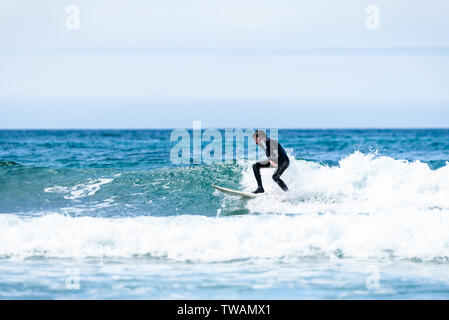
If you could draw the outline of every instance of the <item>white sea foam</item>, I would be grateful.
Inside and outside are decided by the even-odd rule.
[[[65,199],[74,200],[85,197],[94,195],[98,191],[102,185],[107,184],[113,181],[113,179],[102,178],[104,179],[96,179],[90,180],[86,183],[79,184],[72,187],[55,186],[53,187],[45,188],[44,191],[48,193],[61,193],[66,194],[64,197]]]
[[[215,218],[198,216],[144,217],[109,219],[94,217],[73,217],[54,214],[26,219],[13,215],[0,215],[0,256],[20,259],[32,256],[61,257],[99,257],[106,256],[129,257],[136,255],[147,255],[182,261],[225,261],[234,259],[261,258],[277,259],[283,257],[323,256],[328,257],[342,256],[360,258],[380,258],[393,256],[401,258],[416,258],[427,260],[449,257],[449,216],[440,212],[435,212],[425,215],[415,212],[406,216],[390,214],[378,215],[251,215]]]
[[[419,213],[425,214],[435,211],[449,214],[449,164],[437,170],[431,170],[427,164],[418,161],[409,162],[388,157],[381,157],[371,154],[366,155],[357,152],[340,161],[339,166],[331,167],[320,165],[316,163],[291,159],[291,165],[282,177],[290,188],[289,193],[285,193],[270,179],[275,169],[266,169],[261,171],[265,189],[268,193],[261,198],[248,202],[248,207],[252,212],[269,213],[286,213],[319,214],[327,213],[340,214],[388,214],[393,215]],[[249,190],[254,189],[256,185],[252,170],[249,166],[243,173],[242,184]]]
[[[408,162],[385,157],[355,153],[341,161],[338,167],[328,167],[309,162],[292,160],[291,166],[284,175],[291,191],[284,194],[270,179],[270,170],[265,170],[264,177],[267,195],[247,202],[249,211],[275,214],[209,217],[190,215],[163,217],[134,217],[115,219],[92,217],[73,217],[56,214],[26,218],[15,215],[0,215],[0,256],[20,259],[37,255],[52,257],[96,257],[107,256],[130,257],[137,255],[146,255],[182,261],[226,261],[236,259],[249,259],[315,256],[367,258],[408,258],[449,260],[449,165],[433,171],[422,162]],[[248,168],[243,171],[242,183],[248,188],[254,187],[252,171]]]

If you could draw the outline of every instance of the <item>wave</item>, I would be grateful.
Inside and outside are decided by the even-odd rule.
[[[197,214],[215,216],[217,208],[223,203],[233,203],[237,206],[242,206],[236,199],[229,201],[213,194],[212,183],[225,184],[236,189],[241,173],[241,167],[232,163],[221,163],[205,166],[177,167],[167,167],[148,170],[140,170],[134,171],[111,168],[52,168],[24,167],[0,170],[0,213],[17,212],[27,213],[48,212],[68,213],[75,215],[84,214],[106,216],[115,216],[152,215],[165,216],[177,214]]]
[[[0,161],[0,168],[6,167],[7,168],[17,166],[15,167],[19,167],[22,165],[18,163],[13,161]]]
[[[449,261],[449,167],[447,163],[436,170],[419,161],[411,162],[378,155],[355,152],[333,166],[291,158],[291,165],[283,177],[291,190],[287,193],[282,192],[271,179],[272,169],[262,170],[266,195],[245,202],[212,190],[210,183],[218,181],[221,185],[252,190],[255,184],[250,162],[246,161],[180,168],[162,168],[146,172],[124,172],[120,174],[102,170],[60,171],[47,171],[43,177],[47,184],[38,186],[40,194],[54,201],[56,210],[46,209],[36,216],[26,217],[22,214],[0,214],[0,258],[21,259],[35,256],[54,257],[127,257],[144,256],[183,261],[227,261],[237,259],[279,259],[287,257],[366,258],[396,258]],[[91,209],[86,216],[73,217],[60,212],[69,212],[68,203],[74,211]],[[66,176],[78,172],[69,184]],[[101,210],[116,210],[110,217]],[[229,212],[254,213],[234,216]],[[36,196],[35,203],[41,203],[43,199]]]
[[[72,187],[67,187],[57,186],[46,188],[43,190],[48,193],[60,193],[65,194],[64,199],[74,200],[85,197],[94,195],[100,189],[101,185],[110,183],[115,179],[93,179],[95,180],[90,180],[86,183],[78,184]]]
[[[446,163],[437,169],[430,168],[428,164],[418,161],[411,162],[378,155],[355,152],[333,165],[291,158],[291,165],[282,177],[290,188],[288,193],[283,193],[270,177],[275,169],[263,169],[262,173],[266,194],[259,198],[245,202],[213,190],[211,184],[248,191],[254,190],[256,185],[250,161],[218,163],[209,165],[178,167],[167,167],[144,171],[131,171],[106,168],[85,169],[65,168],[56,169],[15,166],[4,168],[0,176],[0,212],[53,212],[78,214],[82,211],[89,215],[112,216],[158,215],[163,216],[182,214],[215,216],[218,212],[223,215],[247,213],[306,214],[397,214],[411,212],[429,213],[434,212],[449,213],[449,167]]]
[[[438,213],[424,215],[414,212],[406,216],[386,215],[250,215],[217,218],[189,215],[165,217],[140,217],[113,219],[93,217],[73,217],[56,214],[30,218],[22,218],[15,215],[0,215],[0,256],[4,259],[23,259],[33,257],[64,258],[111,257],[146,257],[167,259],[177,261],[221,262],[239,259],[278,259],[312,257],[324,258],[395,259],[409,259],[449,261],[449,215]]]
[[[418,161],[411,162],[373,154],[364,154],[356,152],[341,160],[337,166],[329,166],[307,161],[291,159],[291,166],[282,177],[290,188],[288,193],[283,193],[270,177],[275,169],[267,169],[262,171],[264,184],[267,194],[261,198],[253,201],[249,201],[247,207],[251,212],[266,213],[336,214],[395,214],[420,212],[424,214],[435,211],[449,214],[449,164],[433,170],[425,163]],[[254,179],[251,167],[247,166],[242,173],[242,184],[247,191],[254,187]]]

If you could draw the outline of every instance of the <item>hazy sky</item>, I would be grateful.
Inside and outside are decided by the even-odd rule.
[[[203,126],[212,127],[449,127],[449,0],[414,1],[398,0],[373,1],[355,0],[249,1],[245,0],[205,1],[97,0],[48,1],[16,0],[1,2],[0,7],[0,128],[118,128],[191,127],[193,120],[202,120]],[[65,11],[69,5],[76,5],[80,11],[79,29],[69,30],[65,24],[72,14]],[[365,25],[371,13],[365,10],[370,4],[379,7],[379,29],[369,30]]]

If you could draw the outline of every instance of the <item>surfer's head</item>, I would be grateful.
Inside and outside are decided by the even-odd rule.
[[[253,134],[253,138],[256,144],[259,144],[260,141],[262,141],[266,140],[266,133],[262,130],[256,130]]]

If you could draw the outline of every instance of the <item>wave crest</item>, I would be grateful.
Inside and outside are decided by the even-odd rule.
[[[270,177],[274,169],[268,169],[263,172],[264,185],[267,192],[263,199],[248,202],[248,207],[252,212],[269,213],[309,213],[320,214],[324,213],[345,214],[377,214],[386,213],[393,214],[401,212],[418,212],[441,211],[449,214],[449,168],[447,164],[439,169],[433,170],[425,163],[418,161],[410,162],[372,154],[363,154],[359,151],[341,160],[337,166],[332,167],[312,162],[291,159],[291,166],[282,177],[290,188],[289,193],[283,193]],[[248,191],[255,184],[252,171],[248,168],[242,173],[242,183]]]
[[[12,215],[0,215],[0,256],[12,259],[21,259],[36,256],[72,258],[99,257],[125,257],[146,256],[169,259],[177,261],[201,261],[206,262],[227,261],[237,259],[271,259],[311,257],[339,258],[343,257],[362,258],[409,258],[426,260],[439,259],[449,259],[449,216],[442,214],[423,215],[414,213],[407,216],[383,215],[298,215],[294,216],[280,215],[251,215],[217,218],[194,216],[150,217],[140,217],[117,219],[82,217],[75,218],[56,214],[25,219]]]

